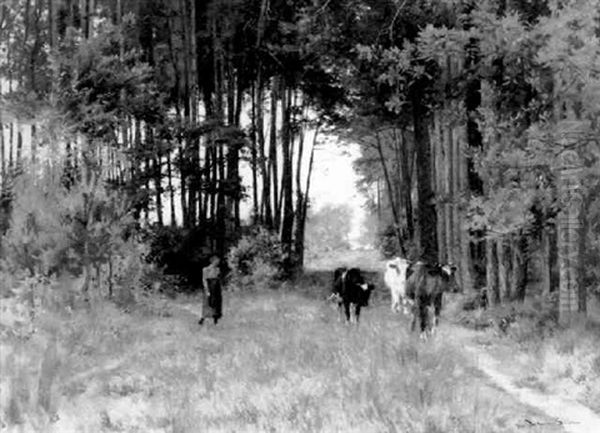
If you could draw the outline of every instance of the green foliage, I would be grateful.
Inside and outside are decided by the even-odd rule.
[[[139,250],[144,248],[133,236],[133,221],[128,203],[115,192],[108,189],[92,174],[82,176],[82,181],[67,188],[62,182],[61,169],[59,165],[42,170],[39,175],[31,169],[19,177],[15,187],[16,191],[10,227],[2,240],[3,252],[6,262],[6,267],[14,272],[26,272],[31,276],[67,273],[75,275],[84,275],[86,288],[92,276],[92,269],[98,274],[108,265],[115,266],[114,275],[121,287],[135,287],[142,271],[138,269],[144,262],[146,252]],[[98,291],[100,282],[96,281]]]
[[[237,289],[260,288],[272,283],[274,280],[283,275],[284,256],[282,246],[277,235],[259,226],[250,234],[242,237],[235,246],[230,249],[227,255],[227,263],[231,272],[229,286]]]
[[[69,259],[69,250],[71,246],[70,232],[71,228],[69,223],[63,217],[63,207],[66,201],[70,200],[65,190],[53,179],[38,180],[28,172],[19,177],[15,186],[15,197],[11,218],[10,228],[2,239],[3,255],[9,262],[11,268],[28,271],[31,276],[40,273],[47,273],[58,266],[67,267]]]
[[[207,264],[211,251],[204,246],[202,240],[205,235],[205,231],[211,228],[204,227],[196,229],[190,229],[183,227],[153,225],[142,230],[144,242],[148,244],[150,249],[147,259],[163,272],[163,276],[168,275],[171,282],[166,283],[171,286],[178,285],[172,289],[185,290],[195,290],[201,287],[201,268]],[[173,278],[179,280],[174,283]]]

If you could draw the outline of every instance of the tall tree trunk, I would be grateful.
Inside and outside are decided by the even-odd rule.
[[[403,179],[402,183],[404,187],[403,189],[406,220],[408,238],[413,240],[415,234],[412,195],[411,196],[412,188],[412,170],[414,158],[414,151],[409,150],[409,141],[405,138],[406,130],[403,129],[401,133],[402,141],[401,151],[402,173]]]
[[[293,141],[291,126],[292,90],[287,88],[284,83],[282,91],[282,110],[283,115],[282,122],[282,156],[283,160],[282,173],[282,209],[281,240],[284,253],[284,266],[288,271],[291,270],[293,258],[292,255],[292,241],[294,216],[293,203],[293,177],[292,154],[291,150]]]
[[[418,203],[419,208],[418,212],[419,218],[418,218],[420,237],[420,248],[422,257],[428,261],[435,262],[438,256],[437,249],[436,229],[437,227],[434,197],[431,181],[431,152],[429,134],[429,129],[430,113],[424,103],[423,85],[416,83],[413,87],[411,98],[414,129],[414,141],[416,149],[417,161]]]
[[[270,175],[270,171],[267,165],[267,160],[265,152],[264,116],[264,98],[262,76],[262,71],[259,69],[257,73],[256,106],[257,127],[258,156],[262,178],[262,200],[261,207],[264,218],[264,224],[269,228],[273,228],[273,220],[271,200]]]
[[[498,269],[498,277],[500,297],[501,302],[510,299],[511,293],[510,287],[511,281],[510,282],[511,256],[510,245],[506,237],[499,237],[497,241]]]
[[[175,227],[177,225],[175,207],[175,195],[173,183],[172,163],[171,158],[171,151],[169,150],[166,155],[167,159],[167,178],[169,194],[169,202],[170,218],[170,222],[171,226]]]
[[[217,192],[217,211],[216,209],[217,237],[216,242],[218,255],[223,256],[226,246],[226,220],[227,212],[224,193],[224,183],[226,178],[225,173],[225,162],[224,147],[221,142],[218,147],[218,158],[217,165],[218,169]]]
[[[179,67],[179,63],[173,41],[174,34],[175,34],[170,17],[166,20],[167,30],[169,34],[167,39],[168,43],[170,59],[174,72],[175,101],[176,123],[178,127],[184,126],[181,114],[181,105],[182,101],[181,88],[181,71]],[[182,225],[186,226],[188,219],[187,207],[186,184],[188,182],[185,158],[185,152],[183,140],[181,133],[177,133],[178,150],[178,154],[176,158],[176,167],[178,168],[180,177],[180,206],[182,214]],[[172,183],[172,175],[170,171],[169,176],[169,184],[171,203],[171,224],[176,225],[175,210],[175,192]],[[171,152],[167,154],[168,160],[168,169],[171,170]],[[179,13],[184,13],[181,9]],[[183,27],[183,17],[181,21]],[[118,0],[119,4],[122,1]]]
[[[238,234],[240,225],[239,212],[240,188],[241,184],[239,174],[239,156],[240,144],[238,139],[234,137],[228,142],[227,163],[227,178],[226,182],[228,191],[227,200],[227,219],[233,222],[233,232]],[[239,127],[236,121],[236,116],[237,112],[236,105],[236,79],[231,58],[228,58],[226,67],[227,75],[228,125]],[[233,51],[233,46],[229,46],[229,53]],[[238,94],[242,90],[237,88]],[[230,53],[227,57],[231,57]]]
[[[196,164],[197,146],[197,139],[192,136],[191,130],[195,124],[197,100],[196,74],[195,65],[196,59],[195,46],[195,17],[192,13],[194,5],[194,0],[182,0],[182,10],[185,12],[182,16],[182,27],[184,62],[184,88],[183,97],[184,109],[183,113],[184,117],[185,141],[187,151],[185,156],[186,162],[186,167],[190,168],[186,174],[188,180],[187,189],[187,213],[186,227],[194,227],[196,223],[197,213],[197,194],[196,190],[197,180],[197,168]]]
[[[9,148],[8,163],[9,171],[12,175],[12,170],[14,167],[14,159],[13,152],[14,146],[14,123],[11,121],[9,124]]]
[[[520,233],[514,237],[513,244],[513,254],[512,259],[513,263],[512,267],[513,271],[513,286],[515,289],[515,298],[521,302],[525,300],[528,272],[528,266],[529,262],[528,257],[528,239],[521,233]]]
[[[376,145],[387,188],[390,205],[394,221],[394,230],[396,234],[397,240],[402,256],[406,258],[406,253],[400,229],[400,221],[398,212],[398,208],[396,204],[391,180],[386,161],[383,152],[379,132],[376,132]]]
[[[160,152],[158,152],[154,161],[154,170],[153,170],[156,192],[155,190],[157,221],[160,227],[164,225],[163,218],[163,204],[162,195],[163,191],[162,184],[162,156]]]
[[[16,161],[17,171],[20,173],[22,169],[23,165],[22,166],[23,141],[22,126],[18,124],[17,131],[17,142],[16,157]]]
[[[223,140],[217,140],[214,158],[214,166],[213,179],[215,180],[216,194],[215,216],[216,232],[216,245],[217,253],[222,256],[224,254],[226,245],[226,230],[227,204],[225,198],[226,166],[224,145]],[[225,70],[222,45],[217,18],[214,16],[211,29],[213,50],[213,70],[215,86],[215,118],[221,126],[225,117],[224,104]]]
[[[482,150],[483,146],[482,136],[479,130],[478,121],[481,104],[481,81],[478,73],[480,58],[479,39],[470,37],[466,49],[466,60],[465,64],[469,77],[467,81],[465,100],[465,104],[467,120],[466,129],[469,152],[466,160],[467,166],[468,189],[475,196],[483,196],[483,182],[476,169],[473,155]],[[469,246],[469,259],[474,265],[475,287],[480,286],[481,282],[485,277],[480,261],[485,260],[485,252],[492,250],[485,245],[484,232],[480,230],[471,232],[473,239]],[[472,11],[473,5],[469,3],[466,9],[467,15]],[[470,19],[467,19],[466,30],[471,28]]]
[[[30,146],[30,150],[31,156],[30,158],[33,166],[35,166],[37,162],[37,129],[35,124],[31,124]],[[1,121],[0,124],[1,126]]]
[[[302,217],[303,219],[304,201],[307,199],[303,193],[302,182],[302,165],[304,149],[305,130],[304,126],[300,126],[300,130],[298,140],[298,145],[295,177],[296,201],[295,212],[294,249],[294,266],[296,270],[301,270],[303,262],[303,254],[304,234]]]
[[[252,181],[252,205],[253,212],[252,221],[254,224],[263,222],[259,207],[258,186],[258,169],[259,171],[258,162],[258,138],[257,103],[255,82],[254,84],[253,82],[251,92],[251,116],[252,120],[251,139],[251,159]]]
[[[496,305],[500,303],[500,293],[498,269],[498,255],[497,246],[498,244],[495,239],[488,238],[486,242],[486,288],[488,300],[490,300]]]
[[[277,119],[278,81],[276,77],[273,79],[271,91],[271,109],[270,132],[270,145],[269,152],[270,174],[273,190],[273,197],[274,221],[273,228],[277,231],[279,231],[281,217],[280,212],[278,186],[279,179],[278,172],[277,138]]]
[[[186,151],[182,133],[179,133],[177,137],[178,143],[178,167],[180,175],[180,204],[182,215],[182,225],[185,227],[189,227],[188,203],[187,196],[188,191],[187,187],[188,181],[188,171],[187,167],[188,165],[186,155]],[[176,108],[177,116],[177,124],[183,126],[183,121],[180,109],[178,105]]]

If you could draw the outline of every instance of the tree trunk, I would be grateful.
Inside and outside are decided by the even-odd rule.
[[[514,282],[513,286],[515,290],[515,298],[523,303],[526,295],[526,291],[528,272],[528,245],[527,238],[521,233],[520,233],[514,237],[513,244],[513,254],[512,258],[513,264],[513,268]]]
[[[396,205],[390,177],[385,158],[383,154],[379,133],[376,131],[376,144],[379,157],[387,187],[388,197],[390,204],[394,221],[394,231],[395,231],[400,251],[403,257],[406,257],[406,249],[405,249],[400,229],[400,222],[399,218],[397,205]]]
[[[264,223],[268,229],[273,228],[273,220],[271,200],[270,175],[270,171],[267,165],[265,150],[264,117],[264,109],[262,74],[261,69],[257,73],[257,77],[256,106],[257,126],[258,155],[262,177],[262,194],[261,213],[264,217]]]
[[[184,33],[185,37],[186,69],[187,76],[185,80],[186,85],[185,94],[185,105],[184,109],[185,127],[190,131],[196,126],[197,116],[197,97],[198,89],[197,85],[196,60],[196,37],[195,0],[185,0],[185,9],[186,13],[185,19]],[[187,214],[188,218],[188,227],[195,227],[197,223],[197,201],[199,185],[198,175],[199,167],[199,139],[188,132],[186,135],[186,143],[189,153],[187,156],[191,169],[189,173]]]
[[[17,139],[16,160],[16,165],[18,173],[21,173],[22,167],[22,157],[23,145],[22,126],[18,124],[17,133]]]
[[[302,191],[302,178],[301,180],[305,133],[303,125],[301,127],[298,142],[298,146],[295,177],[296,187],[295,225],[294,240],[294,266],[296,270],[301,270],[303,262],[303,247],[304,241],[303,218],[304,202],[307,198]]]
[[[418,203],[418,212],[419,216],[418,220],[420,236],[420,252],[423,258],[428,261],[433,262],[437,261],[438,254],[437,249],[436,228],[437,228],[435,204],[435,199],[431,184],[431,152],[429,134],[429,128],[430,114],[427,108],[423,103],[424,96],[422,92],[422,87],[418,82],[413,86],[412,99],[411,97],[414,128],[414,141],[416,149],[417,161]]]
[[[509,243],[505,236],[497,239],[497,245],[499,285],[500,298],[501,302],[509,300],[511,296],[511,291],[510,287],[511,283],[510,276],[511,275],[512,255]]]
[[[541,233],[541,245],[540,276],[542,287],[542,293],[544,296],[548,296],[550,292],[551,288],[551,246],[550,242],[551,242],[549,231],[548,229],[544,227]]]
[[[154,168],[155,184],[156,192],[155,190],[157,221],[159,226],[163,226],[163,206],[162,195],[163,191],[162,184],[162,171],[161,167],[162,161],[162,156],[159,151],[154,160]]]
[[[486,288],[488,300],[490,300],[496,305],[500,303],[500,296],[499,285],[497,243],[494,239],[488,238],[486,241]]]
[[[171,226],[175,227],[177,225],[175,209],[175,197],[174,188],[172,180],[173,177],[172,172],[171,151],[167,151],[167,173],[168,181],[169,199],[170,221]]]
[[[258,187],[258,135],[257,106],[256,107],[257,100],[256,95],[257,91],[254,83],[253,82],[251,92],[251,118],[252,122],[251,137],[251,159],[252,181],[252,207],[253,211],[252,220],[253,224],[261,223],[262,219],[259,206]]]
[[[291,89],[287,89],[284,84],[282,91],[282,108],[283,112],[282,125],[282,156],[283,160],[282,173],[282,210],[281,239],[284,255],[284,266],[287,271],[291,270],[293,261],[292,252],[292,241],[294,216],[293,203],[293,176],[292,155],[291,151],[292,143],[291,116],[292,100]]]
[[[169,35],[167,39],[168,43],[170,59],[174,72],[174,86],[176,90],[176,98],[175,102],[176,120],[177,126],[182,127],[181,104],[182,97],[181,94],[180,76],[181,72],[179,67],[179,63],[173,42],[174,32],[171,25],[171,19],[167,19],[166,24]],[[185,153],[183,141],[181,133],[177,133],[178,151],[178,161],[177,166],[179,170],[180,178],[180,206],[182,214],[182,225],[185,226],[188,219],[187,210],[186,184],[187,180],[185,165]],[[171,151],[169,150],[167,157],[170,197],[170,202],[171,224],[176,226],[175,207],[175,193],[172,182],[172,171]],[[121,0],[118,0],[120,5]]]
[[[270,133],[270,147],[269,152],[270,174],[273,190],[273,198],[274,220],[273,228],[277,231],[279,231],[281,215],[280,214],[278,184],[279,180],[278,171],[277,138],[277,107],[278,93],[277,89],[278,85],[278,80],[274,77],[271,90],[271,110]]]

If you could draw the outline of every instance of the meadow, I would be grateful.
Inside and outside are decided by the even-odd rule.
[[[195,296],[140,300],[126,312],[111,303],[98,302],[89,310],[49,310],[37,317],[37,331],[29,336],[2,331],[1,397],[2,431],[85,432],[355,432],[476,433],[529,431],[536,432],[562,431],[550,418],[520,403],[491,383],[462,348],[467,341],[456,336],[452,325],[445,325],[435,337],[424,342],[407,332],[408,319],[391,313],[382,293],[363,314],[360,325],[341,323],[333,306],[323,300],[328,287],[314,277],[273,290],[225,294],[225,319],[217,325],[198,326],[199,299]]]

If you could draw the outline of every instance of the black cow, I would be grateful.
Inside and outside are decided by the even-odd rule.
[[[340,311],[343,305],[346,320],[350,322],[350,304],[354,304],[355,308],[355,317],[358,324],[361,308],[368,306],[369,297],[373,289],[373,285],[366,283],[359,268],[337,268],[334,272],[334,277],[332,293],[329,299],[337,299],[338,307]]]
[[[457,268],[451,265],[434,264],[430,264],[420,261],[415,264],[412,273],[408,279],[406,288],[407,296],[414,301],[411,328],[414,331],[418,318],[420,322],[421,335],[425,336],[428,329],[432,332],[439,322],[439,318],[442,307],[443,293],[448,291],[457,292],[458,290],[454,275]],[[433,310],[433,320],[430,320],[430,310]]]

